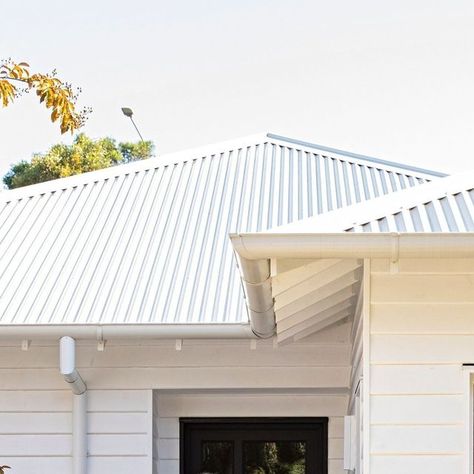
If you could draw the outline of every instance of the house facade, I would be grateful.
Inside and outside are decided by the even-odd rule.
[[[276,463],[288,472],[357,473],[472,472],[472,367],[474,352],[474,174],[452,177],[268,134],[170,155],[1,193],[0,212],[0,464],[10,465],[13,473],[121,473],[276,472]]]

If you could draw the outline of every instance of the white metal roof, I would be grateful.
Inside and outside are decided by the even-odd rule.
[[[375,199],[365,203],[347,207],[330,212],[316,218],[310,218],[270,230],[273,232],[310,233],[343,231],[348,232],[474,232],[474,171],[447,177],[413,188]]]
[[[223,143],[0,193],[0,324],[15,324],[240,323],[248,320],[228,234],[232,232],[258,232],[421,184],[442,174],[409,167],[267,134],[260,135]]]

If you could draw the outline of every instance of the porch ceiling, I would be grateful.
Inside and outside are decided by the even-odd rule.
[[[286,260],[277,260],[273,267],[272,288],[277,326],[277,338],[279,342],[302,339],[314,333],[353,317],[356,308],[362,274],[362,261],[357,259],[320,259],[306,262],[296,261],[298,266],[294,267]]]

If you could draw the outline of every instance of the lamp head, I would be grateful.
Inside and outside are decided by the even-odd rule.
[[[133,113],[132,109],[127,107],[122,107],[122,109],[121,109],[123,113],[126,117],[132,117]]]

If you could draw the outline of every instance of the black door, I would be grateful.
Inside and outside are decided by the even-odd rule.
[[[237,418],[215,419],[180,419],[180,474],[327,474],[327,418],[259,418],[249,419]]]

